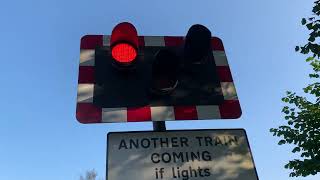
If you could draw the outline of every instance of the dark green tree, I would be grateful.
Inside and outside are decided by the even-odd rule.
[[[320,63],[319,59],[320,55],[320,47],[319,43],[320,31],[320,0],[314,1],[314,6],[312,10],[313,14],[310,18],[303,18],[301,22],[310,32],[306,45],[300,46],[296,46],[296,51],[309,56],[306,60],[312,68],[312,73],[309,74],[310,80],[310,84],[303,88],[305,94],[300,96],[297,93],[288,91],[286,95],[282,100],[286,104],[282,110],[286,121],[286,125],[270,129],[274,136],[280,137],[279,145],[288,144],[292,144],[294,147],[292,152],[300,154],[300,158],[291,160],[284,167],[292,170],[290,177],[314,175],[320,172],[320,81],[319,79]]]

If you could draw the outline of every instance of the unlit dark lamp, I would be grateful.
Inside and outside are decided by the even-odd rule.
[[[208,56],[208,55],[211,51],[211,33],[209,29],[204,26],[199,24],[194,24],[196,25],[191,26],[186,36],[184,48],[184,58],[186,63],[197,63],[202,62],[204,58]]]
[[[161,49],[155,56],[155,58],[152,65],[152,84],[151,91],[155,94],[161,95],[170,94],[176,87],[178,83],[179,61],[179,57],[173,52],[167,49]]]

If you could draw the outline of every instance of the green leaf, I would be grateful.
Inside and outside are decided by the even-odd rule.
[[[310,21],[312,21],[316,18],[312,17],[307,19]]]
[[[289,102],[289,98],[282,98],[282,101],[288,103]]]
[[[293,153],[300,152],[301,149],[299,147],[295,147],[292,151]]]
[[[308,41],[313,42],[315,41],[315,37],[311,36],[310,36],[308,40]]]
[[[307,21],[306,20],[305,18],[302,18],[301,23],[303,25],[305,25]]]
[[[319,78],[319,74],[309,74],[309,77],[312,78]]]
[[[292,177],[298,176],[295,174],[297,173],[292,172],[291,172],[289,176]],[[291,168],[290,167],[290,169],[291,169]]]
[[[306,25],[309,31],[310,30],[313,28],[313,23],[310,23]]]
[[[280,145],[285,144],[287,142],[285,140],[281,140],[277,143]]]
[[[306,60],[306,62],[309,62],[313,60],[315,58],[313,57],[308,57]]]
[[[284,166],[287,170],[289,168],[289,164],[287,164]]]

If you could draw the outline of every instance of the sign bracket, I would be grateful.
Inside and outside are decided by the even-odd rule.
[[[166,131],[166,126],[165,121],[153,121],[153,131],[158,132],[162,132]]]

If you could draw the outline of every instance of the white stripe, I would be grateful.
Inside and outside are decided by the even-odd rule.
[[[218,105],[202,105],[200,106],[196,106],[197,109],[198,119],[220,119],[221,117],[219,107]]]
[[[94,88],[94,84],[78,84],[77,101],[79,103],[88,103],[93,102]]]
[[[234,83],[232,82],[221,82],[221,84],[220,82],[223,94],[225,100],[234,100],[238,99]]]
[[[80,66],[94,66],[95,64],[95,59],[94,61],[95,55],[95,50],[89,49],[81,49],[80,52]]]
[[[216,66],[229,66],[226,55],[224,51],[213,51],[212,54],[213,52],[214,60],[215,60]]]
[[[108,35],[103,35],[103,46],[110,46],[110,36]]]
[[[165,41],[163,36],[144,36],[144,40],[145,46],[165,46]]]
[[[127,122],[127,108],[103,108],[102,111],[102,122],[106,123],[117,122]]]
[[[151,107],[151,115],[152,121],[160,121],[171,120],[175,120],[174,112],[174,108],[171,106],[160,106],[156,107]]]

